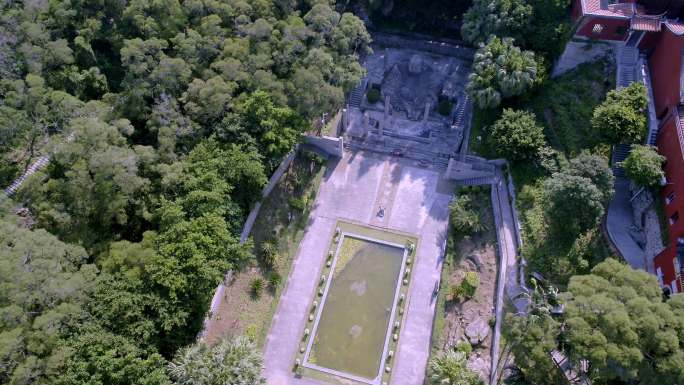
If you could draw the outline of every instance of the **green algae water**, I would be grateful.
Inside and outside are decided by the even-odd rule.
[[[375,379],[380,371],[382,355],[403,260],[404,249],[371,241],[345,236],[335,264],[332,280],[326,297],[309,356],[309,362],[318,366],[350,374],[368,379]]]

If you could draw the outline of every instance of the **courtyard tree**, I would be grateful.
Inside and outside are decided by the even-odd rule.
[[[515,45],[513,38],[500,38],[493,36],[488,41],[486,45],[481,43],[474,57],[473,70],[468,79],[466,90],[478,107],[484,109],[497,107],[504,98],[520,95],[534,85],[538,77],[538,66],[533,51],[523,51]]]
[[[614,194],[614,175],[605,157],[595,154],[590,153],[585,151],[576,157],[570,160],[569,165],[566,170],[568,174],[587,178],[602,192],[604,205],[608,203]]]
[[[545,204],[545,215],[552,229],[559,235],[569,240],[597,226],[605,211],[603,204],[605,195],[588,178],[562,172],[555,174],[543,183],[543,196]]]
[[[603,139],[612,144],[629,143],[637,143],[642,141],[647,131],[647,119],[646,114],[648,98],[646,89],[643,84],[636,82],[627,87],[608,92],[606,100],[595,109],[591,122],[593,128]]]
[[[665,176],[663,168],[662,168],[666,158],[658,153],[656,147],[645,145],[632,145],[631,151],[627,158],[621,164],[628,178],[641,186],[648,187],[653,187],[658,185]]]
[[[538,156],[539,152],[546,143],[542,127],[537,123],[534,113],[520,110],[504,109],[500,118],[492,125],[488,140],[491,142],[498,154],[512,161],[516,161],[533,160]]]
[[[620,381],[625,382],[638,381],[647,385],[684,383],[684,368],[681,364],[684,360],[684,323],[681,318],[683,301],[676,298],[665,303],[656,277],[640,270],[636,270],[613,259],[609,259],[593,267],[591,274],[571,277],[566,295],[565,328],[564,339],[568,346],[568,357],[576,363],[582,360],[588,360],[591,377],[602,382]]]
[[[458,350],[447,350],[439,354],[429,362],[428,373],[428,381],[430,385],[482,385],[483,383],[478,374],[467,367],[468,358],[465,352]]]
[[[461,27],[461,35],[464,40],[472,44],[479,44],[485,42],[491,35],[500,36],[513,37],[519,40],[532,15],[533,8],[524,1],[520,0],[474,0],[471,6],[463,16],[463,23]]]
[[[261,375],[263,364],[263,360],[255,344],[245,337],[222,338],[215,346],[211,347],[202,341],[181,350],[176,354],[176,358],[168,365],[168,372],[176,385],[192,385],[196,384],[209,385],[221,385],[225,384],[244,385],[252,385],[265,384],[265,380]]]
[[[453,229],[457,238],[459,238],[473,235],[486,229],[486,227],[477,211],[474,209],[471,196],[463,194],[459,194],[449,205],[450,217]]]

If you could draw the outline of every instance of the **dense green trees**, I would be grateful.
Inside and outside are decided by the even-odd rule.
[[[569,16],[570,0],[497,0],[493,1],[475,0],[463,17],[463,22],[461,26],[461,35],[464,40],[475,45],[485,42],[492,36],[514,38],[522,48],[533,50],[545,59],[550,65],[563,49],[563,43],[567,36],[570,29]]]
[[[679,383],[684,381],[684,368],[680,365],[684,357],[684,323],[681,316],[684,312],[684,298],[678,296],[664,303],[661,291],[654,276],[609,259],[595,267],[590,274],[573,277],[570,281],[566,303],[565,327],[569,356],[577,362],[583,358],[589,361],[592,375],[605,381],[615,379],[626,381],[638,379],[645,384]]]
[[[666,158],[658,153],[655,147],[644,145],[632,145],[630,153],[621,165],[625,171],[626,175],[632,180],[640,186],[651,187],[657,186],[665,176],[663,168],[662,168]]]
[[[536,121],[536,117],[533,113],[524,111],[518,111],[511,109],[504,109],[500,118],[493,124],[489,133],[491,142],[498,154],[507,159],[514,161],[533,160],[537,158],[541,149],[546,145],[543,129]]]
[[[516,364],[528,379],[536,383],[549,383],[554,366],[548,354],[551,350],[563,349],[570,360],[577,366],[583,359],[587,361],[589,374],[594,383],[627,383],[638,378],[640,382],[647,384],[678,383],[684,381],[684,371],[680,364],[684,358],[684,322],[680,319],[684,312],[684,296],[676,295],[667,301],[663,300],[662,293],[655,277],[643,271],[636,270],[611,258],[594,266],[589,274],[571,277],[567,292],[556,295],[565,308],[564,313],[552,317],[544,306],[533,305],[527,316],[508,316],[508,326],[504,331],[516,358]]]
[[[628,87],[610,91],[607,95],[605,101],[595,109],[593,117],[591,122],[593,127],[602,137],[606,141],[613,144],[626,143],[638,143],[642,141],[647,131],[647,118],[646,114],[648,97],[645,86],[638,82],[634,82]]]
[[[214,289],[229,269],[237,270],[254,261],[251,243],[239,244],[240,227],[271,173],[316,117],[340,107],[344,93],[364,75],[357,56],[369,49],[370,37],[362,22],[351,13],[338,13],[329,1],[176,1],[83,2],[78,1],[37,4],[10,3],[3,5],[0,48],[0,177],[3,187],[39,155],[51,154],[50,165],[27,180],[16,197],[30,211],[21,218],[9,214],[10,204],[1,206],[0,321],[0,383],[170,384],[165,360],[197,336]],[[245,372],[246,383],[258,382]]]
[[[483,109],[496,107],[501,103],[502,99],[521,94],[531,87],[537,81],[538,67],[534,53],[530,51],[523,51],[515,45],[512,38],[499,38],[493,35],[486,44],[481,44],[475,55],[473,66],[473,71],[469,76],[468,83],[466,89],[478,107]]]
[[[44,230],[31,231],[21,227],[21,218],[8,213],[11,206],[5,199],[0,198],[0,311],[0,363],[0,383],[32,383],[43,380],[47,376],[59,375],[69,353],[63,342],[76,332],[80,323],[88,317],[85,304],[94,288],[98,269],[88,262],[88,256],[83,248],[66,244]]]
[[[464,15],[461,30],[461,34],[464,40],[475,45],[486,42],[492,35],[515,38],[518,41],[521,37],[525,26],[529,23],[533,10],[531,6],[524,1],[518,0],[474,0],[472,5]]]

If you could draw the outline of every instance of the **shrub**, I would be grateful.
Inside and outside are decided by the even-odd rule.
[[[304,199],[300,197],[291,197],[288,199],[288,203],[291,208],[297,211],[302,212],[306,207],[306,203]]]
[[[260,298],[261,295],[264,287],[264,282],[262,278],[256,278],[251,281],[250,286],[250,291],[253,297],[256,298]]]
[[[459,195],[449,204],[450,218],[455,238],[461,238],[471,236],[487,229],[487,226],[482,222],[480,214],[474,209],[471,196],[467,195]]]
[[[467,367],[467,358],[465,353],[458,351],[450,350],[441,353],[429,362],[428,373],[428,383],[431,385],[455,384],[462,385],[481,385],[482,381],[476,373]]]
[[[613,90],[608,93],[605,101],[596,108],[591,121],[592,127],[598,135],[611,144],[628,143],[637,143],[642,142],[647,130],[647,123],[646,112],[648,99],[646,89],[644,85],[640,83],[632,83],[629,87]]]
[[[439,102],[437,109],[438,113],[444,116],[449,116],[451,112],[453,107],[453,103],[446,99],[444,99]]]
[[[469,299],[473,298],[480,283],[480,278],[477,272],[466,272],[460,284],[453,286],[451,290],[452,297],[455,299],[458,298],[462,298]]]
[[[367,91],[366,97],[367,95],[367,101],[371,104],[377,103],[380,99],[381,93],[380,95],[380,91],[376,88],[372,88]]]
[[[652,146],[642,145],[633,145],[630,154],[621,164],[628,178],[632,180],[640,186],[649,187],[657,186],[665,175],[662,167],[666,159],[665,157],[657,153],[656,148]]]
[[[305,159],[319,166],[325,164],[326,160],[324,157],[315,152],[306,150],[308,151],[303,151],[303,155]]]
[[[475,294],[476,291],[479,286],[480,282],[480,278],[477,272],[466,272],[463,279],[461,283],[461,291],[463,295],[467,298],[472,298]]]
[[[269,240],[261,243],[261,262],[262,266],[269,269],[273,269],[277,266],[278,258],[278,249],[276,244],[273,240]]]
[[[282,281],[282,277],[277,271],[273,271],[269,273],[268,278],[268,283],[271,290],[275,291],[278,287]]]
[[[466,357],[470,356],[470,355],[472,351],[472,346],[469,342],[463,341],[459,341],[455,346],[455,350],[463,353],[467,356]]]
[[[538,157],[542,148],[546,145],[543,129],[536,121],[535,114],[530,112],[510,109],[504,109],[502,115],[493,125],[489,135],[489,139],[494,146],[497,153],[502,156],[512,161],[530,160]]]

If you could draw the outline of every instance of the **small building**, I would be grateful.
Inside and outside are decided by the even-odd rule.
[[[645,62],[649,80],[652,115],[651,128],[647,142],[656,146],[659,152],[667,158],[665,167],[666,183],[661,191],[668,228],[668,245],[653,260],[653,268],[661,285],[667,293],[683,292],[684,282],[684,59],[684,20],[684,0],[575,0],[572,8],[573,40],[593,42],[598,41],[607,42],[619,48],[618,61],[630,52],[636,52],[638,57]]]

